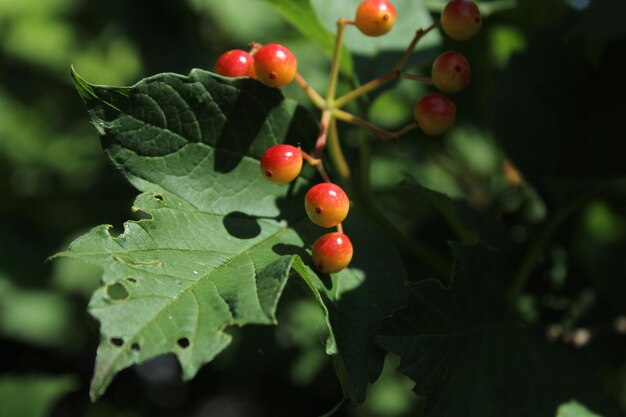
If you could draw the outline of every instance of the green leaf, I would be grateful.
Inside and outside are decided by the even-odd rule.
[[[557,347],[524,332],[514,321],[507,319],[506,308],[502,303],[508,269],[501,254],[480,244],[469,246],[452,244],[455,266],[451,287],[446,288],[439,281],[425,280],[409,286],[409,300],[406,308],[397,312],[377,338],[382,347],[401,356],[400,371],[416,382],[414,389],[417,394],[424,397],[424,415],[430,417],[462,415],[472,417],[553,416],[559,404],[574,398],[607,415],[616,416],[620,415],[615,405],[606,397],[583,361],[574,353]]]
[[[326,351],[336,355],[336,363],[345,369],[345,396],[352,402],[362,401],[368,383],[374,380],[382,368],[384,354],[370,339],[385,318],[406,301],[402,286],[406,275],[396,252],[380,233],[362,221],[355,212],[344,225],[356,249],[350,268],[329,277],[319,277],[309,268],[311,243],[324,232],[309,221],[301,205],[311,172],[306,172],[292,186],[279,186],[266,181],[259,172],[259,158],[270,145],[283,142],[311,144],[319,129],[303,109],[278,91],[249,79],[229,79],[196,69],[188,76],[161,74],[144,80],[132,87],[118,88],[91,85],[73,73],[78,91],[85,100],[107,157],[140,192],[132,210],[143,213],[143,220],[126,222],[121,235],[113,237],[110,226],[98,226],[77,240],[61,255],[103,267],[103,286],[94,293],[88,308],[101,323],[101,338],[91,390],[92,399],[102,394],[116,373],[129,366],[171,351],[179,358],[185,380],[193,377],[199,368],[228,346],[232,337],[223,331],[229,326],[275,323],[276,305],[292,269],[305,281],[325,312],[332,331]]]
[[[76,329],[75,312],[71,305],[70,300],[57,292],[49,290],[36,290],[20,288],[0,274],[0,330],[0,334],[6,337],[28,343],[47,347],[68,348],[68,340],[72,339],[73,343],[77,343],[78,333]]]
[[[335,36],[324,27],[320,22],[309,0],[266,0],[264,1],[272,5],[276,10],[280,14],[303,35],[320,46],[329,57],[332,57],[335,45]],[[353,77],[353,66],[350,54],[343,48],[340,58],[340,69],[343,74],[348,77]]]
[[[3,417],[43,417],[49,415],[51,408],[60,397],[76,389],[78,384],[74,376],[43,376],[35,375],[31,376],[3,375],[0,378],[0,404],[2,404],[2,413]]]
[[[594,413],[589,410],[584,406],[575,401],[571,401],[560,405],[557,411],[556,417],[603,417]]]

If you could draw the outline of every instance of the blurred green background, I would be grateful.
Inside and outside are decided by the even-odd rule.
[[[323,91],[329,62],[320,48],[299,34],[266,3],[259,0],[199,0],[175,1],[0,0],[0,405],[2,416],[315,416],[331,409],[340,399],[340,389],[329,359],[323,354],[323,315],[298,287],[288,290],[277,328],[236,329],[237,342],[189,383],[181,383],[176,360],[168,356],[122,372],[99,403],[91,404],[87,395],[98,338],[98,324],[85,312],[89,296],[98,283],[100,271],[67,260],[45,261],[93,225],[108,223],[121,230],[122,223],[133,216],[130,209],[135,192],[106,161],[69,74],[70,64],[87,80],[96,84],[129,85],[148,75],[164,72],[186,73],[193,68],[211,69],[216,58],[227,49],[245,48],[249,41],[286,43],[297,55],[302,73],[313,86]],[[412,72],[427,74],[433,59],[444,49],[458,49],[471,61],[474,77],[471,86],[457,97],[459,123],[445,138],[428,138],[417,131],[393,144],[383,144],[358,129],[341,125],[341,138],[357,177],[392,223],[411,234],[425,251],[403,251],[409,275],[415,280],[437,275],[439,266],[450,261],[447,240],[472,240],[464,223],[498,222],[507,242],[521,253],[557,221],[558,230],[551,232],[519,309],[528,327],[572,348],[584,349],[608,392],[626,409],[626,324],[626,192],[624,151],[626,132],[619,102],[626,97],[619,58],[626,49],[626,12],[622,0],[592,3],[584,0],[478,1],[486,17],[481,35],[466,44],[453,43],[437,32],[428,35],[410,62]],[[408,43],[413,31],[438,14],[445,1],[410,0],[419,14],[407,17],[388,46],[352,33],[346,40],[353,50],[358,77],[362,82],[389,69],[399,54],[395,39]],[[398,360],[390,356],[380,381],[372,387],[365,405],[341,409],[337,416],[415,416],[419,400],[411,392],[411,383],[395,373]],[[428,89],[403,80],[350,109],[392,131],[411,120],[414,103]],[[335,17],[324,0],[312,0],[322,23],[330,28]],[[303,94],[292,85],[284,93],[310,107]],[[591,342],[579,343],[580,329],[591,331]],[[491,235],[480,235],[487,243],[502,242]]]

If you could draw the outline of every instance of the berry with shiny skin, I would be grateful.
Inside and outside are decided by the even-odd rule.
[[[256,76],[253,57],[247,52],[239,49],[235,49],[226,52],[220,56],[216,62],[215,67],[216,73],[223,76],[232,77],[249,76],[247,77],[256,78]]]
[[[390,31],[393,27],[397,18],[397,13],[393,4],[387,0],[364,0],[357,8],[355,19],[355,24],[360,31],[365,35],[374,37],[383,35]]]
[[[261,172],[265,178],[276,184],[283,184],[291,182],[298,176],[301,170],[303,162],[301,150],[291,145],[279,144],[268,148],[261,158],[260,165]]]
[[[449,37],[458,41],[464,41],[472,38],[480,31],[482,24],[482,18],[478,7],[474,2],[467,0],[451,0],[444,8],[441,15],[441,23],[444,30]]]
[[[415,118],[420,127],[426,134],[434,136],[443,134],[454,125],[456,117],[456,105],[446,97],[436,93],[432,93],[424,96],[417,103],[415,109]]]
[[[282,87],[288,85],[295,78],[297,71],[297,62],[296,58],[290,50],[281,44],[268,44],[260,48],[254,55],[254,63],[257,79],[269,86],[274,87]]]
[[[440,55],[433,63],[431,74],[434,85],[441,91],[447,93],[455,93],[464,89],[469,83],[471,79],[471,68],[469,63],[465,57],[456,51],[448,51]]]
[[[334,232],[323,235],[316,240],[312,247],[312,253],[313,263],[319,272],[327,274],[339,272],[348,266],[353,256],[353,246],[347,235],[339,232]]]
[[[305,196],[305,209],[307,214],[311,221],[318,225],[326,228],[335,226],[342,222],[347,216],[349,209],[350,202],[346,194],[341,187],[333,183],[325,182],[316,185],[309,189]]]

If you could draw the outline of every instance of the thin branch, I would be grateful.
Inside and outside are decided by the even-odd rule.
[[[300,73],[297,73],[295,79],[295,80],[298,85],[306,94],[316,107],[323,109],[326,107],[326,101],[303,77]]]

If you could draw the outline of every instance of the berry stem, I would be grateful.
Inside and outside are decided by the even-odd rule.
[[[315,150],[317,158],[321,158],[325,148],[326,144],[329,123],[332,116],[332,111],[326,108],[322,113],[320,123],[320,129],[316,143]]]
[[[404,66],[406,62],[410,56],[413,52],[419,40],[429,32],[440,25],[440,21],[438,20],[425,28],[421,28],[417,30],[414,36],[409,45],[395,66],[394,69],[399,72],[403,71]]]
[[[343,106],[351,101],[392,81],[396,79],[400,76],[400,72],[396,70],[393,70],[379,77],[375,78],[346,94],[340,97],[334,101],[334,106],[337,108],[343,107]]]
[[[249,54],[254,56],[262,47],[263,45],[257,42],[252,42],[248,44],[249,52]]]
[[[303,158],[308,164],[314,168],[317,168],[320,163],[321,165],[321,159],[315,158],[310,155],[306,152],[301,149],[300,150]]]
[[[388,131],[370,122],[360,118],[348,112],[338,109],[333,109],[332,113],[335,118],[353,124],[371,131],[380,137],[384,140],[393,140],[418,127],[417,122],[412,122],[397,131],[393,132]]]
[[[326,100],[306,81],[300,73],[297,73],[295,79],[295,80],[298,85],[306,94],[315,106],[323,110],[326,106]]]
[[[342,223],[340,223],[336,225],[337,231],[338,232],[343,234],[343,228]]]
[[[437,21],[424,29],[419,29],[415,35],[399,60],[392,70],[379,77],[373,79],[350,92],[340,97],[332,103],[334,107],[339,108],[359,97],[372,91],[398,78],[410,79],[428,84],[432,84],[431,78],[416,75],[406,74],[403,72],[405,63],[411,55],[420,39],[441,23]]]
[[[335,118],[331,118],[329,126],[328,138],[329,154],[331,160],[339,175],[344,181],[349,182],[351,177],[351,171],[341,148],[336,122]]]
[[[331,182],[329,177],[324,167],[323,162],[321,159],[312,156],[301,149],[300,149],[303,159],[311,166],[318,171],[321,176],[325,182]]]
[[[343,18],[339,18],[337,22],[337,31],[335,43],[329,76],[329,82],[326,97],[326,101],[329,103],[333,102],[335,97],[338,78],[340,56],[342,45],[345,25],[351,22]]]

